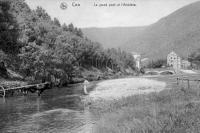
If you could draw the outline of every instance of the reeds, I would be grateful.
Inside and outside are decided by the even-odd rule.
[[[100,119],[95,126],[95,133],[174,133],[172,132],[183,133],[187,132],[190,133],[200,133],[200,98],[199,94],[200,90],[199,88],[195,89],[195,88],[188,89],[181,87],[182,88],[169,89],[162,91],[158,93],[153,93],[144,95],[137,95],[119,99],[115,100],[106,101],[102,99],[94,101],[90,100],[86,101],[90,104],[88,106],[90,111],[98,115]]]

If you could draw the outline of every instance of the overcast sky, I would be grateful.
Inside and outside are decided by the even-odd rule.
[[[55,17],[59,19],[61,23],[67,23],[65,24],[73,23],[75,26],[83,28],[84,27],[105,27],[128,26],[141,26],[148,25],[154,23],[163,17],[168,15],[178,9],[184,6],[194,2],[199,1],[200,0],[26,0],[29,6],[34,10],[38,5],[44,8],[52,18]],[[107,3],[135,3],[137,6],[127,7],[93,7],[94,3]],[[68,7],[66,10],[61,9],[59,5],[63,2],[67,3]],[[71,2],[79,3],[81,7],[73,7]]]

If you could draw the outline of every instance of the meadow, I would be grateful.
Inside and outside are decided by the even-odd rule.
[[[149,94],[145,94],[137,95],[121,98],[117,100],[105,100],[101,99],[93,101],[90,101],[88,106],[91,112],[99,116],[99,121],[95,125],[93,129],[95,133],[157,133],[200,133],[200,89],[197,82],[197,84],[194,82],[189,90],[186,85],[182,84],[177,86],[174,81],[172,85],[171,78],[166,78],[162,77],[161,80],[166,80],[172,89],[167,89],[157,93],[153,92]]]

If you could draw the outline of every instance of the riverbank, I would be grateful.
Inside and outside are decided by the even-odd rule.
[[[106,100],[113,100],[133,95],[141,94],[145,94],[153,92],[158,92],[166,88],[166,83],[159,81],[138,77],[130,77],[128,78],[123,78],[106,80],[101,82],[97,83],[96,88],[89,94],[89,98],[90,98],[93,100],[103,99]]]
[[[90,83],[87,89],[88,92],[92,91],[96,86],[97,83],[104,80],[111,79],[124,78],[122,77],[130,76],[130,74],[118,73],[115,72],[110,70],[110,72],[102,71],[93,68],[90,71],[85,69],[84,70],[79,78],[78,76],[72,79],[71,82],[66,83],[61,80],[59,80],[55,82],[51,82],[53,88],[68,88],[69,94],[73,91],[69,89],[72,88],[74,88],[75,85],[78,89],[78,90],[82,92],[83,91],[83,87],[82,84],[84,81],[85,80],[89,80]],[[0,77],[0,85],[6,88],[18,87],[33,84],[38,84],[42,82],[44,80],[32,80],[35,78],[31,77],[23,78],[23,76],[18,73],[14,72],[9,69],[7,70],[8,74],[7,78],[4,78]]]
[[[88,107],[90,111],[99,116],[100,120],[94,125],[93,130],[96,133],[103,133],[108,132],[119,133],[124,132],[128,133],[137,132],[200,132],[199,126],[200,118],[200,96],[199,98],[200,90],[197,88],[192,88],[189,90],[184,87],[180,87],[174,86],[170,89],[165,89],[159,92],[152,92],[148,94],[147,93],[132,95],[134,96],[128,96],[113,100],[100,99],[96,100],[90,100]]]

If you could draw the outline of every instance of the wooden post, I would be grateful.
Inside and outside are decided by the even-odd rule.
[[[36,91],[39,97],[41,94],[42,93],[38,90],[36,90]]]
[[[198,87],[197,85],[198,90],[200,87],[200,80],[198,80],[197,83]]]
[[[187,79],[188,87],[189,90],[190,88],[190,86],[189,79]]]
[[[179,78],[177,78],[177,85],[179,85]]]

